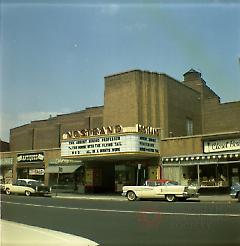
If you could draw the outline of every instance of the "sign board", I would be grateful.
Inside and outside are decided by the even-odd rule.
[[[100,136],[116,134],[133,132],[137,133],[141,133],[151,135],[159,136],[160,134],[160,129],[158,128],[154,128],[149,126],[145,126],[138,124],[137,123],[135,127],[123,127],[120,125],[110,126],[98,128],[89,129],[71,130],[62,134],[62,139],[65,140],[76,139],[94,136]]]
[[[220,140],[208,141],[204,141],[204,153],[210,153],[214,152],[229,151],[240,150],[240,138],[235,138],[237,139],[230,139]]]
[[[44,169],[29,169],[29,175],[44,175],[45,171]]]
[[[44,160],[44,153],[42,152],[37,152],[39,153],[34,153],[18,154],[17,157],[17,162],[20,162],[18,163],[22,162],[27,163],[25,162],[29,163],[34,162],[39,162]]]
[[[87,138],[77,139],[79,140],[63,141],[61,144],[61,156],[64,157],[80,156],[101,155],[106,155],[120,153],[146,153],[159,154],[159,141],[157,137],[147,135],[133,134],[128,134],[126,135],[118,135],[106,136]]]

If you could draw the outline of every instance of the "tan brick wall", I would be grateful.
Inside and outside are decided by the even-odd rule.
[[[240,130],[240,102],[235,102],[225,103],[221,104],[218,99],[214,98],[206,101],[205,100],[204,107],[204,133],[231,132]]]
[[[104,105],[104,111],[103,124],[104,126],[115,125],[120,124],[124,126],[134,126],[137,121],[137,96],[136,92],[137,90],[136,85],[136,81],[135,72],[133,71],[107,77],[105,77]]]
[[[93,108],[88,108],[85,110],[79,112],[75,112],[70,114],[60,115],[46,120],[34,121],[27,125],[12,129],[11,128],[10,141],[10,150],[13,151],[24,150],[39,149],[58,148],[60,147],[61,137],[64,132],[71,130],[79,130],[89,128],[102,127],[103,117],[103,107],[95,107]]]
[[[9,150],[9,143],[4,141],[0,141],[0,152],[10,151]]]
[[[169,127],[168,132],[172,132],[173,136],[183,136],[187,135],[187,129],[186,125],[187,117],[193,121],[193,135],[200,134],[202,130],[201,117],[201,105],[200,94],[192,89],[166,76],[167,89],[168,97],[168,115]]]
[[[162,129],[163,137],[169,137],[169,132],[173,132],[174,136],[179,136],[186,135],[186,118],[190,118],[193,120],[194,128],[194,134],[201,133],[202,128],[201,121],[201,102],[199,93],[179,82],[167,75],[144,71],[136,70],[118,74],[112,75],[105,78],[104,125],[122,124],[124,126],[133,126],[138,123],[146,126],[150,126]]]
[[[59,127],[58,125],[54,125],[52,126],[42,126],[34,128],[34,139],[33,141],[34,149],[58,148],[60,146],[59,135]]]
[[[161,141],[160,144],[160,152],[161,156],[174,156],[183,155],[196,154],[203,153],[202,138],[201,136],[197,136],[193,137],[189,137],[177,138],[166,139]]]
[[[33,140],[33,128],[30,126],[32,125],[26,125],[16,128],[10,130],[10,150],[25,150],[32,149],[33,145],[32,146]]]

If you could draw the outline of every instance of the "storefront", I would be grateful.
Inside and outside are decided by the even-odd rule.
[[[122,192],[122,185],[131,185],[142,184],[148,177],[157,178],[159,175],[159,141],[158,132],[153,128],[142,127],[138,125],[135,127],[131,127],[124,128],[120,126],[108,127],[102,129],[98,129],[74,131],[63,134],[63,139],[61,145],[61,158],[68,159],[81,160],[84,164],[84,171],[85,175],[84,184],[84,188],[86,192]]]
[[[0,177],[1,183],[11,183],[13,178],[13,158],[9,157],[5,157],[7,158],[0,158],[0,169],[1,173]]]
[[[178,181],[183,184],[191,185],[192,184],[197,185],[202,188],[226,188],[240,181],[240,138],[231,138],[227,139],[205,140],[203,142],[203,154],[188,155],[184,155],[167,157],[162,157],[163,175],[164,178],[172,179]]]
[[[62,192],[76,192],[83,193],[84,177],[84,167],[83,163],[79,160],[71,160],[58,158],[49,161],[48,166],[45,170],[45,175],[49,174],[49,184],[52,188],[54,190],[58,190]]]
[[[17,178],[26,178],[33,179],[41,181],[45,181],[44,180],[45,171],[44,152],[33,152],[29,153],[25,153],[17,154],[17,166],[16,164],[17,170]]]

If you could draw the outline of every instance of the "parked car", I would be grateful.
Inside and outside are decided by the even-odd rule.
[[[5,186],[3,182],[2,181],[1,179],[0,184],[0,189],[1,193],[4,193],[5,191]]]
[[[134,201],[138,198],[153,199],[165,199],[169,202],[173,202],[177,199],[181,200],[185,200],[188,198],[196,198],[199,196],[198,189],[200,188],[193,186],[189,186],[179,185],[178,182],[164,179],[166,180],[148,180],[143,184],[145,185],[137,186],[124,186],[122,195],[128,197],[126,198],[130,201]]]
[[[235,199],[236,197],[240,203],[240,183],[235,183],[237,184],[232,185],[230,189],[230,194],[231,198]]]
[[[5,184],[4,186],[5,192],[8,196],[9,195],[13,193],[20,194],[25,194],[26,196],[35,195],[42,195],[46,196],[47,195],[51,195],[51,187],[47,186],[46,186],[41,182],[36,180],[30,179],[17,179],[16,181],[11,184]]]

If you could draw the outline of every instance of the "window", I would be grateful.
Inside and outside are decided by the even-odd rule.
[[[188,135],[193,135],[193,120],[191,118],[187,118],[186,121],[186,127],[187,135],[190,136]]]
[[[16,183],[17,186],[26,186],[26,181],[24,180],[17,180]]]

